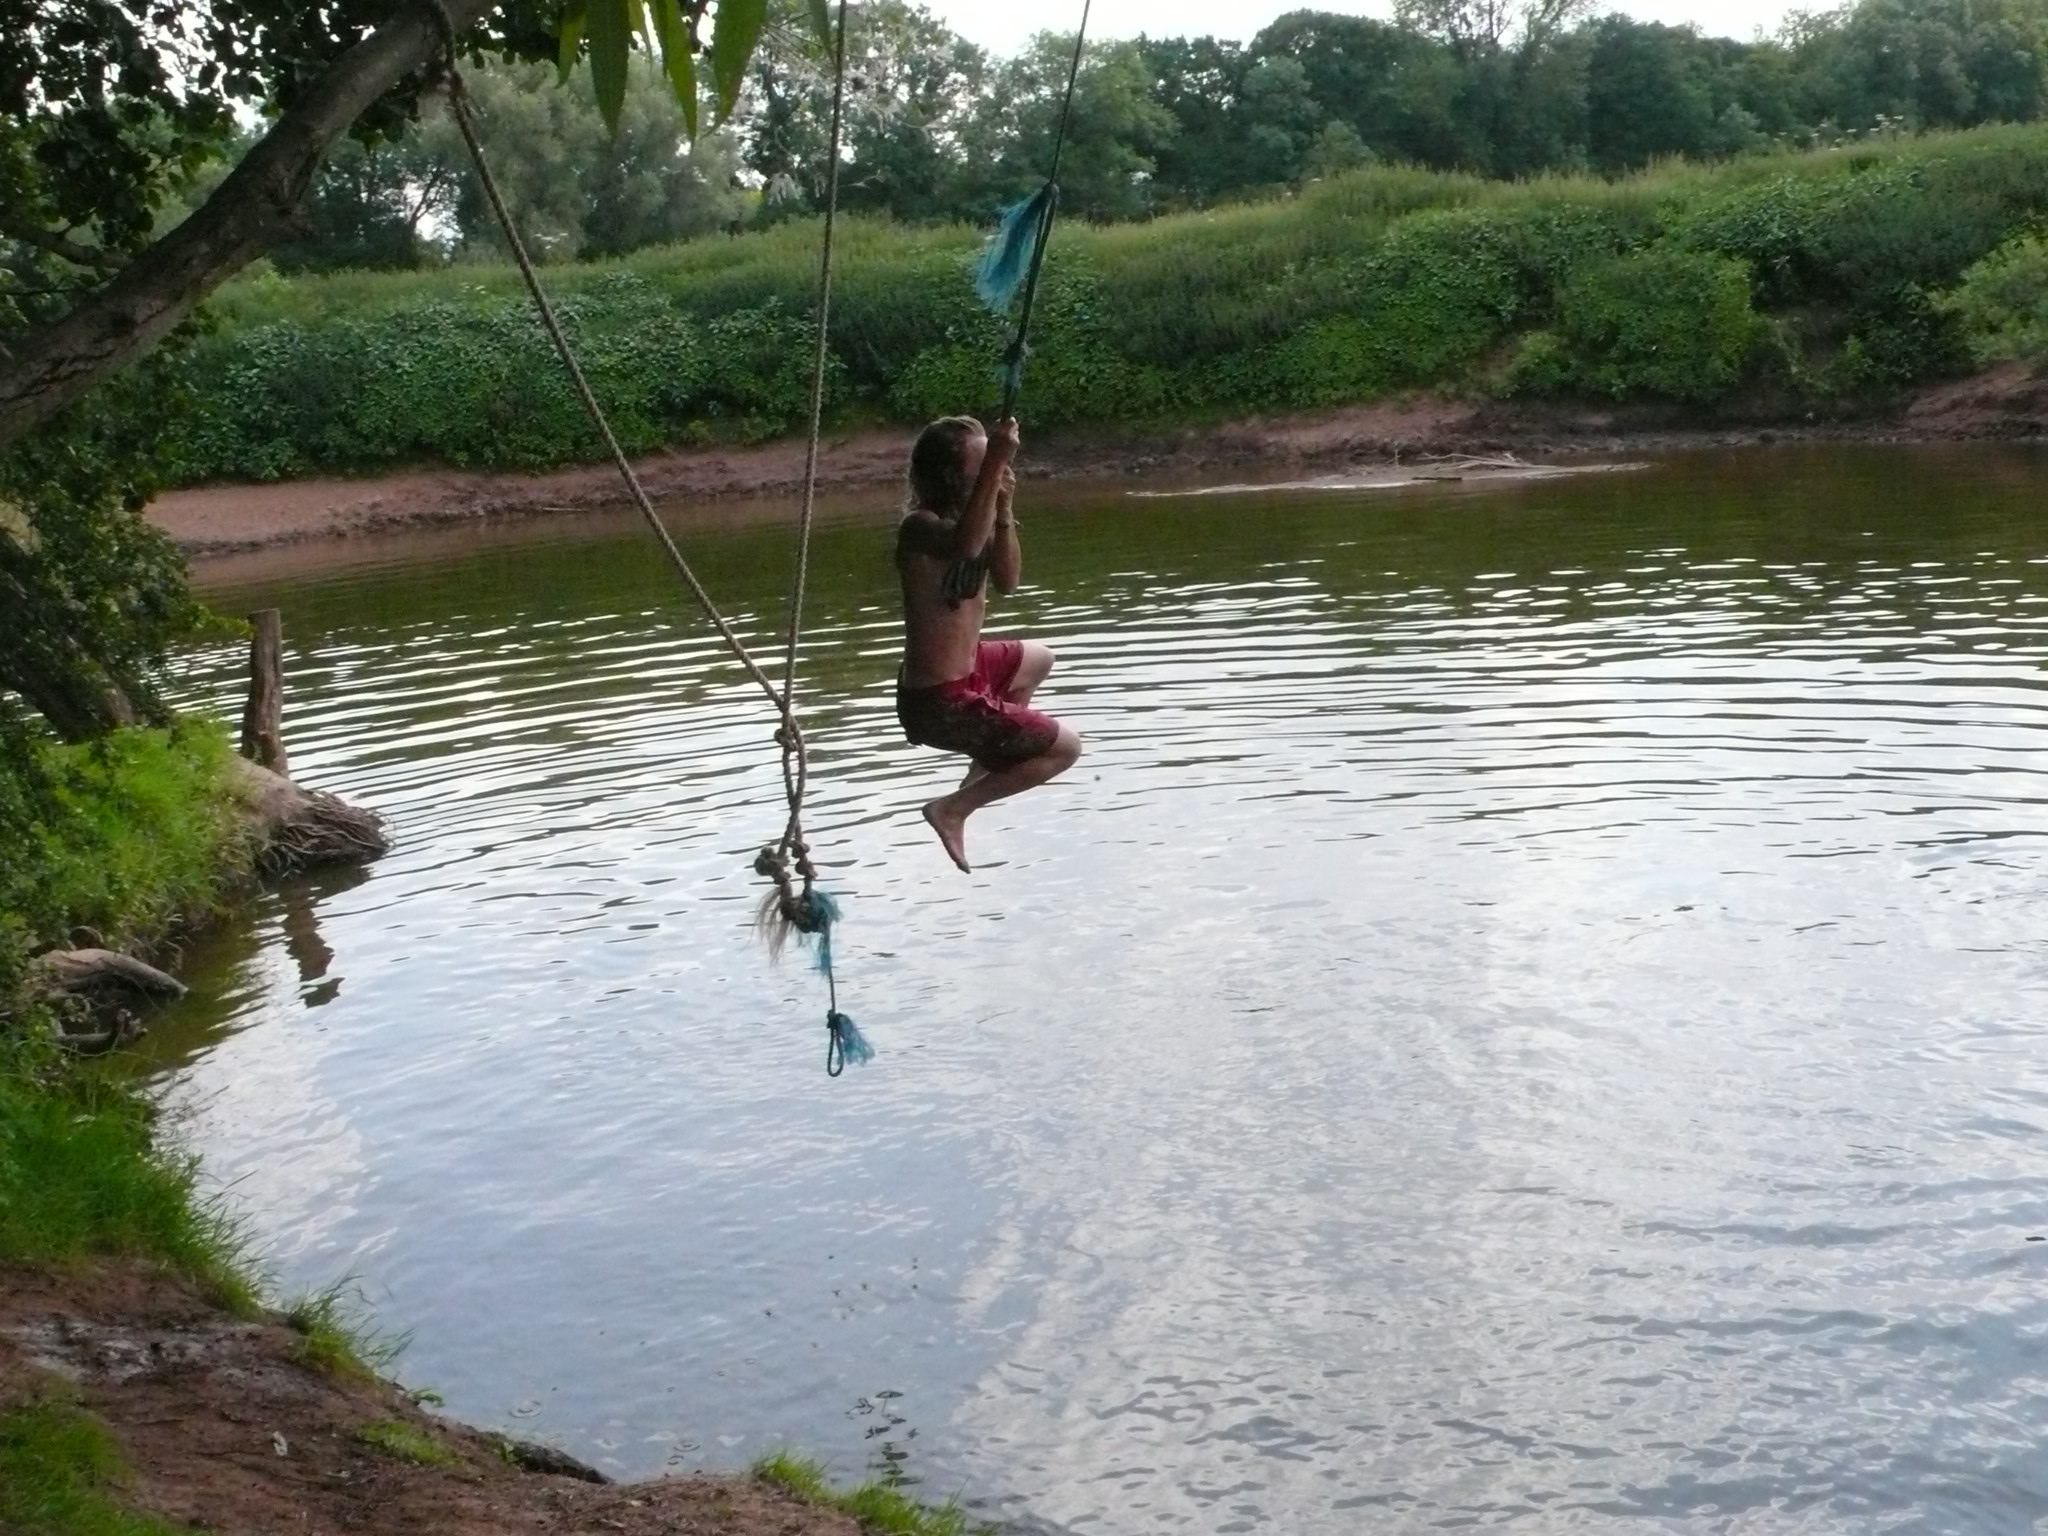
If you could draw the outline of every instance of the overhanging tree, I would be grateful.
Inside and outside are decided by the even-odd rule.
[[[195,615],[175,556],[138,516],[159,464],[161,413],[176,402],[161,390],[116,402],[105,388],[174,334],[209,293],[258,256],[304,230],[303,200],[326,155],[347,133],[373,144],[413,118],[453,44],[462,55],[573,61],[587,55],[601,112],[616,126],[635,38],[660,55],[694,134],[701,78],[721,113],[730,110],[765,21],[767,0],[356,0],[301,5],[278,0],[0,0],[0,610],[0,687],[25,696],[63,736],[81,738],[152,713],[151,680],[168,644]],[[270,127],[196,210],[166,229],[158,216],[180,184],[222,147],[241,108],[272,112]]]

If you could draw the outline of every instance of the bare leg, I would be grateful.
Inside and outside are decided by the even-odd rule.
[[[1046,679],[1055,662],[1055,654],[1047,645],[1033,641],[1022,641],[1019,666],[1003,696],[1006,702],[1028,705],[1036,689]],[[971,763],[960,785],[962,789],[970,787],[986,776],[988,770],[977,763]]]
[[[1023,704],[1029,702],[1038,686],[1042,684],[1052,669],[1055,661],[1055,654],[1050,647],[1036,641],[1021,641],[1022,653],[1018,669],[1003,697],[1009,702]]]
[[[938,835],[948,855],[963,872],[972,872],[965,852],[964,831],[967,816],[989,804],[1043,784],[1069,768],[1080,756],[1081,742],[1072,730],[1062,725],[1054,744],[1038,756],[1013,766],[973,776],[951,794],[925,804],[921,812]]]

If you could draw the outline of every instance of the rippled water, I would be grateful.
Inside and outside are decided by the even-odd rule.
[[[976,818],[977,874],[952,873],[913,811],[949,780],[945,763],[898,740],[889,706],[897,623],[881,508],[826,529],[806,664],[819,774],[813,832],[842,899],[846,999],[883,1054],[835,1083],[824,1078],[821,991],[799,965],[772,970],[749,935],[751,850],[777,829],[777,771],[760,700],[677,608],[645,536],[611,521],[362,546],[326,572],[217,566],[219,604],[285,608],[295,768],[390,815],[398,849],[368,874],[284,891],[196,957],[198,994],[154,1035],[191,1139],[248,1214],[288,1287],[356,1275],[384,1326],[413,1334],[401,1371],[465,1418],[552,1440],[624,1473],[739,1464],[788,1443],[1043,1530],[2033,1532],[2048,1508],[2048,1103],[2047,457],[2029,450],[1788,450],[1675,460],[1638,475],[1505,487],[1170,500],[1041,493],[1027,517],[1029,588],[1001,616],[1060,650],[1044,704],[1079,727],[1089,752],[1070,778]],[[789,530],[734,525],[688,541],[753,630],[777,624]],[[231,694],[231,663],[204,657],[193,691]]]

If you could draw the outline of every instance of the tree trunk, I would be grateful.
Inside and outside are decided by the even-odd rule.
[[[381,96],[440,54],[442,36],[429,4],[399,6],[390,22],[338,58],[254,147],[199,209],[133,260],[109,284],[57,321],[14,340],[0,357],[0,448],[14,441],[158,343],[212,291],[293,228],[303,196],[330,146]],[[490,0],[444,0],[446,13],[458,34],[491,10]]]

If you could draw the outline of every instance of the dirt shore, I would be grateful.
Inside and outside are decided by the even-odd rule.
[[[134,1509],[225,1536],[340,1536],[408,1532],[450,1536],[859,1536],[855,1521],[740,1477],[690,1477],[617,1485],[584,1481],[569,1471],[527,1471],[501,1441],[427,1413],[395,1386],[321,1371],[301,1362],[302,1337],[278,1321],[246,1322],[212,1307],[179,1283],[131,1266],[110,1265],[60,1277],[0,1273],[0,1411],[40,1401],[83,1409],[109,1427],[133,1475],[120,1498]]]
[[[1424,399],[1155,434],[1062,432],[1031,440],[1022,469],[1029,476],[1046,478],[1199,477],[1221,471],[1296,476],[1361,464],[1400,465],[1440,454],[1515,454],[1556,458],[1792,440],[1908,441],[2030,437],[2048,432],[2048,384],[2015,366],[1924,390],[1881,414],[1841,420],[1773,420],[1760,413],[1709,424],[1670,409],[1583,409]],[[601,463],[534,475],[421,470],[378,477],[192,488],[163,494],[148,513],[189,554],[202,555],[406,528],[575,513],[623,505],[626,495],[614,468]],[[751,447],[667,452],[638,461],[639,474],[657,500],[713,509],[749,499],[788,498],[802,487],[804,445],[786,440]],[[912,434],[877,430],[830,438],[821,454],[820,485],[832,494],[891,488],[899,482]]]

